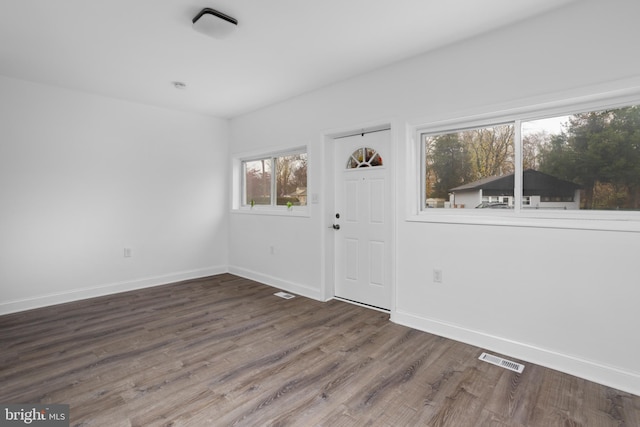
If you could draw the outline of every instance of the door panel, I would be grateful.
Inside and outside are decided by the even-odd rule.
[[[385,246],[385,242],[371,241],[369,245],[370,260],[369,264],[370,278],[370,282],[372,285],[385,286],[384,272],[385,258],[384,254]]]
[[[345,197],[346,211],[345,220],[353,223],[357,222],[359,217],[358,212],[359,188],[359,184],[358,180],[349,180],[345,182],[346,191]]]
[[[384,224],[385,194],[385,181],[380,179],[374,179],[370,181],[370,192],[369,196],[370,206],[370,219],[371,223]]]
[[[359,244],[358,240],[354,239],[345,239],[346,251],[346,276],[342,279],[353,281],[358,281],[359,263]]]
[[[382,159],[388,158],[390,131],[383,131],[339,139],[335,140],[335,175],[336,213],[340,213],[340,219],[336,219],[336,223],[340,224],[340,229],[336,230],[335,249],[336,280],[335,291],[336,296],[385,309],[391,308],[391,238],[392,228],[391,219],[389,166],[382,163]],[[359,164],[367,161],[367,156],[371,156],[373,152],[377,153],[378,158],[363,167],[347,168],[347,164]],[[365,147],[373,150],[359,150]]]

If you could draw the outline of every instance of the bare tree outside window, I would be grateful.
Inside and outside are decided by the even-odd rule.
[[[470,197],[466,195],[472,190],[464,191],[464,186],[472,186],[476,182],[489,178],[496,178],[514,173],[514,146],[513,142],[514,132],[514,125],[498,125],[495,126],[442,134],[424,136],[426,207],[467,207],[476,207],[482,200],[481,196],[476,197],[476,190]],[[493,196],[506,196],[510,202],[513,198],[513,185],[511,189],[493,191]],[[459,195],[458,200],[455,200],[456,191]]]
[[[294,152],[294,153],[267,157],[254,160],[247,160],[242,162],[244,174],[244,188],[243,205],[253,206],[257,205],[280,206],[307,206],[307,152]]]
[[[245,178],[245,203],[252,205],[267,205],[271,204],[271,158],[257,160],[244,162]]]
[[[307,154],[304,153],[282,156],[275,158],[276,168],[276,183],[277,205],[286,205],[290,203],[295,206],[303,206],[307,204]]]

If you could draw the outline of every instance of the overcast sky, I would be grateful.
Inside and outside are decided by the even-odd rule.
[[[550,118],[524,122],[522,124],[523,135],[530,133],[536,133],[541,131],[545,131],[550,134],[558,134],[563,130],[562,125],[567,122],[570,116],[560,116],[551,118]]]

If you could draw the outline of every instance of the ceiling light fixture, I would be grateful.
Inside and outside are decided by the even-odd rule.
[[[192,19],[193,29],[210,37],[219,38],[223,38],[227,36],[237,28],[238,22],[236,19],[218,11],[210,8],[204,8]]]

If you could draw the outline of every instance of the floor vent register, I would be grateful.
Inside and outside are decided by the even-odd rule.
[[[295,297],[296,296],[285,292],[278,292],[273,295],[280,297],[281,298],[287,299],[291,299]]]
[[[486,362],[493,364],[515,372],[522,373],[525,366],[521,364],[493,355],[484,352],[480,355],[479,359]]]

